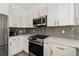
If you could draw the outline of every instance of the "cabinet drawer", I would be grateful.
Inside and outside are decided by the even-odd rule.
[[[51,50],[50,51],[51,52],[51,55],[54,55],[54,56],[76,56],[76,48],[73,48],[68,46],[60,45],[60,44],[51,44],[51,47],[50,48]],[[51,52],[52,51],[52,52]]]

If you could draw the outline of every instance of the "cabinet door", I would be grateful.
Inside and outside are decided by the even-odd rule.
[[[27,17],[27,27],[33,27],[33,13],[29,12],[26,14],[28,14]]]
[[[44,42],[44,56],[50,56],[50,46],[48,42]]]
[[[8,43],[9,41],[8,46],[8,52],[9,54],[7,55],[11,56],[12,54],[12,45],[11,47],[12,38],[9,38]]]
[[[12,47],[12,55],[14,55],[18,53],[17,50],[18,52],[18,47],[17,49],[18,45],[17,44],[18,42],[16,38],[12,39],[12,43],[11,41]]]
[[[47,5],[43,5],[45,6],[39,8],[40,10],[39,9],[40,16],[48,15],[47,14]]]
[[[9,7],[8,3],[0,3],[0,13],[8,15],[8,11]]]
[[[35,18],[40,17],[40,9],[36,8],[38,9],[36,9],[31,12],[34,19]]]
[[[20,9],[18,7],[15,7],[14,13],[15,21],[14,20],[15,24],[15,27],[20,27],[21,25],[20,26],[21,22],[20,24],[21,20],[21,18]],[[18,11],[18,12],[17,13],[17,11]]]
[[[11,55],[15,55],[16,54],[18,50],[17,47],[18,47],[17,44],[18,42],[16,38],[12,38],[11,43],[10,41],[11,51]]]
[[[55,18],[55,4],[48,4],[48,8],[47,19],[47,26],[55,26],[56,25]]]
[[[27,18],[25,17],[27,17],[25,13],[22,13],[21,16],[22,17],[21,20],[21,27],[27,28],[26,27],[28,23],[27,22]]]
[[[68,15],[69,17],[68,12],[69,12],[68,9],[69,5],[66,3],[56,3],[54,4],[49,4],[48,7],[48,16],[47,25],[50,26],[55,26],[68,25],[68,20],[69,22]]]
[[[18,39],[18,53],[22,51],[23,49],[23,40],[24,40],[22,36],[19,36]]]
[[[9,27],[14,27],[13,24],[14,26],[14,22],[13,17],[14,19],[13,14],[13,8],[10,4],[9,7]]]
[[[75,24],[78,25],[79,23],[79,3],[75,3],[74,6],[75,4],[74,8],[75,14],[74,17],[75,15]]]
[[[26,14],[25,10],[24,10],[20,7],[16,5],[10,5],[9,10],[9,17],[10,15],[9,20],[9,26],[12,27],[26,27]]]
[[[24,36],[24,50],[27,54],[29,49],[29,43],[28,45],[29,41],[28,40],[28,36]]]
[[[17,16],[15,15],[17,15],[16,10],[17,9],[13,6],[15,5],[10,5],[9,8],[9,27],[16,27],[16,18]],[[18,22],[17,21],[17,23],[18,23]],[[16,14],[15,14],[15,13],[16,13]]]
[[[13,10],[14,23],[14,27],[20,27],[21,25],[20,26],[21,22],[21,18],[22,20],[21,13],[22,13],[20,9],[17,5],[12,6],[14,7]],[[17,13],[17,11],[18,11],[18,12]]]
[[[67,25],[68,25],[68,5],[69,7],[68,3],[60,3],[56,4],[56,10],[57,8],[56,13],[56,18],[57,22],[56,20],[58,26]]]
[[[50,51],[50,55],[53,56],[76,56],[76,48],[74,48],[62,45],[58,44],[55,44],[51,43],[50,46],[51,46]]]
[[[69,3],[69,16],[68,14],[69,18],[69,22],[68,25],[73,25],[78,24],[76,22],[76,18],[73,18],[77,15],[74,13],[78,11],[74,10],[77,8],[74,7],[74,3]]]

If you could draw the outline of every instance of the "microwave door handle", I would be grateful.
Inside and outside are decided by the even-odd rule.
[[[46,21],[43,21],[45,20],[41,18],[41,23],[46,23]]]
[[[41,23],[43,23],[42,18],[41,19]]]

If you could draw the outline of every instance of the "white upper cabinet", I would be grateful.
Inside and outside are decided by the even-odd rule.
[[[27,24],[26,21],[27,23],[26,18],[26,13],[24,9],[16,5],[12,4],[10,5],[9,6],[9,27],[26,27],[27,25]]]
[[[69,20],[68,25],[75,25],[75,21],[74,23],[75,19],[74,20],[75,14],[74,16],[75,11],[74,4],[73,3],[69,3],[69,11],[68,14],[69,12],[68,16],[69,18],[68,22]]]
[[[35,18],[39,17],[40,16],[40,12],[39,9],[36,9],[32,11],[32,17]]]
[[[21,22],[21,27],[22,27],[26,28],[28,23],[27,22],[27,18],[26,13],[22,13],[22,17],[21,15],[22,18],[20,24]]]
[[[14,20],[13,13],[13,7],[11,6],[9,6],[9,27],[14,27],[14,21],[13,18]]]
[[[75,13],[74,8],[74,4],[72,3],[55,3],[53,4],[48,4],[48,10],[47,17],[48,15],[47,22],[47,26],[61,26],[70,25],[74,25],[75,24],[74,21],[74,11]]]
[[[47,17],[47,26],[55,26],[56,25],[55,20],[55,4],[48,4],[48,8]]]
[[[44,5],[38,6],[38,8],[33,9],[33,18],[34,18],[42,16],[47,15],[47,4],[42,4]]]
[[[47,15],[47,5],[43,5],[45,6],[40,7],[38,11],[39,11],[39,16],[42,16]]]
[[[75,9],[74,7],[75,15],[74,13],[75,17],[74,19],[76,20],[74,21],[76,25],[79,25],[79,3],[75,3],[74,5]]]
[[[27,28],[32,27],[33,27],[33,12],[27,12],[27,16],[26,14],[27,18]]]
[[[9,27],[17,27],[17,26],[20,26],[19,10],[17,10],[16,6],[15,5],[11,5],[9,6]],[[18,11],[18,12],[17,11]],[[18,22],[19,21],[19,22]]]
[[[47,26],[59,26],[74,25],[79,25],[79,10],[78,12],[79,8],[79,4],[77,3],[78,4],[70,3],[52,3],[48,4],[44,4],[40,5],[39,6],[35,8],[35,7],[31,9],[31,7],[29,11],[28,9],[27,11],[19,6],[15,5],[16,4],[9,5],[9,12],[8,10],[9,13],[9,27],[20,27],[24,28],[33,27],[33,18],[35,18],[45,15],[47,15]],[[3,11],[5,11],[3,12],[7,14],[8,7],[2,8],[2,5],[5,6],[6,4],[0,4],[1,8],[0,6],[0,13]],[[4,10],[2,10],[3,8]]]
[[[56,18],[56,21],[58,26],[68,25],[68,6],[70,6],[66,3],[61,3],[63,4],[60,3],[58,4],[56,4],[56,10],[55,8],[56,14],[55,12],[56,16],[55,14]]]
[[[8,15],[8,10],[9,6],[8,3],[0,3],[0,12],[1,14],[5,14]]]
[[[34,8],[26,12],[27,13],[26,17],[27,15],[26,19],[27,17],[27,27],[33,27],[33,18],[36,18],[42,16],[47,15],[47,5],[40,5],[42,6],[38,6],[37,8]]]
[[[68,21],[68,25],[79,25],[79,4],[78,3],[72,4],[74,3],[69,3],[69,7],[68,16],[69,20]]]
[[[70,6],[66,3],[61,3],[63,4],[59,3],[57,4],[48,4],[48,17],[47,22],[48,20],[47,25],[50,26],[55,26],[68,25],[68,6]]]

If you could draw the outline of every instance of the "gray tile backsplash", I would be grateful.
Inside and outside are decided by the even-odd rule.
[[[70,38],[74,37],[73,33],[74,35],[74,31],[72,27],[50,27],[52,28],[47,28],[47,34],[51,36],[58,37],[66,38]],[[61,32],[65,31],[64,32],[64,33]]]
[[[27,32],[31,34],[42,34],[51,36],[56,37],[66,38],[73,39],[79,39],[79,26],[61,26],[59,27],[43,27],[32,29],[27,29]]]
[[[46,31],[46,27],[38,27],[40,28],[36,28],[26,29],[29,34],[43,34],[43,35],[47,34]]]

